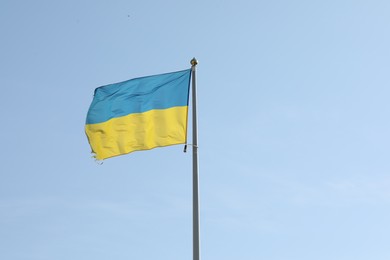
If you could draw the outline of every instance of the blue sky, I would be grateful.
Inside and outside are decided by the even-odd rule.
[[[390,60],[390,1],[302,1],[173,1],[15,1],[3,0],[0,4],[0,84],[2,100],[0,106],[2,141],[0,171],[0,258],[16,260],[141,259],[192,259],[191,152],[184,154],[181,145],[107,159],[102,166],[93,161],[84,131],[86,114],[96,87],[137,77],[185,69],[194,55],[200,61],[197,69],[201,208],[201,259],[294,260],[388,260],[390,256],[390,165],[389,78]]]

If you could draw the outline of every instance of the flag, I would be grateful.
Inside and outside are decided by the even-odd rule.
[[[187,131],[188,104],[191,69],[181,71],[132,79],[122,82],[95,88],[94,97],[88,112],[85,129],[92,151],[95,155],[96,159],[100,160],[141,150],[147,150],[159,147],[186,143]]]

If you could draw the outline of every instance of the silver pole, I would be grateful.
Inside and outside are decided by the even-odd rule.
[[[192,77],[192,121],[193,119],[192,128],[193,126],[192,132],[193,142],[192,140],[193,162],[193,260],[200,260],[200,228],[199,213],[199,186],[198,163],[198,155],[197,126],[196,89],[196,66],[198,62],[194,57],[191,61]]]

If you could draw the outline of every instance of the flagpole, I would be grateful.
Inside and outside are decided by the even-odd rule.
[[[198,153],[197,126],[196,89],[196,66],[198,62],[194,57],[191,61],[192,79],[192,121],[192,135],[193,139],[192,143],[193,165],[193,260],[200,260],[200,230],[199,225],[200,227],[199,214],[199,185],[198,162]]]

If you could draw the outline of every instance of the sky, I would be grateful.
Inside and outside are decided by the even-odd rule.
[[[1,0],[0,5],[0,116],[1,120],[0,179],[0,259],[15,260],[155,259],[192,260],[192,155],[180,145],[133,153],[105,160],[101,166],[92,157],[84,129],[86,115],[96,87],[137,77],[188,69],[193,56],[198,59],[197,73],[201,238],[201,259],[292,260],[390,260],[390,120],[390,76],[390,2],[385,0],[274,1],[252,0],[230,1],[181,1],[177,0],[111,1],[72,0],[62,1],[21,1]]]

